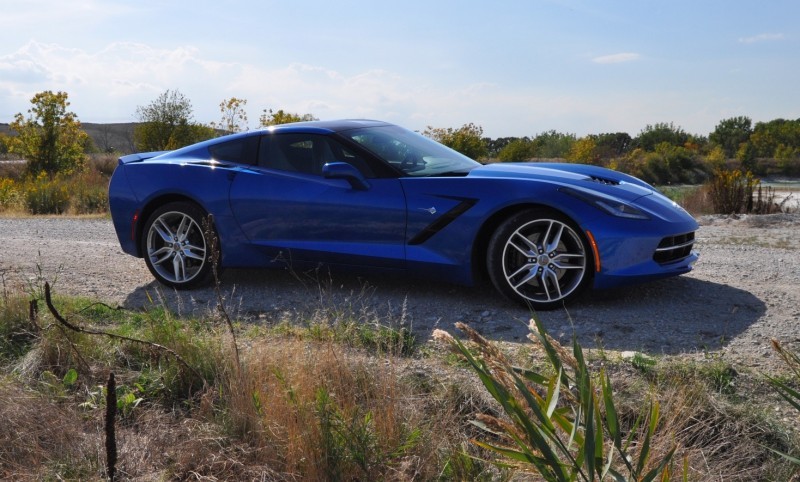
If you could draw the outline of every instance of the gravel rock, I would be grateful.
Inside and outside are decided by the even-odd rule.
[[[800,349],[800,213],[762,216],[709,216],[700,218],[696,249],[701,255],[693,273],[624,289],[589,292],[566,309],[538,313],[550,333],[568,342],[574,333],[585,347],[602,346],[605,350],[642,352],[653,355],[702,355],[714,352],[738,364],[761,368],[766,363],[780,363],[769,348],[772,337],[792,349]],[[531,313],[496,294],[489,286],[469,288],[407,278],[372,276],[367,278],[323,272],[297,273],[286,271],[226,270],[222,278],[223,294],[231,314],[253,323],[271,323],[299,315],[310,315],[321,310],[335,310],[364,320],[407,325],[424,341],[436,327],[452,331],[455,321],[465,321],[493,340],[525,343]],[[211,288],[180,292],[163,288],[154,282],[143,261],[121,253],[111,222],[107,219],[41,218],[0,218],[0,272],[5,290],[35,287],[45,277],[59,293],[84,296],[133,309],[163,302],[182,314],[202,313],[213,309],[217,297]]]

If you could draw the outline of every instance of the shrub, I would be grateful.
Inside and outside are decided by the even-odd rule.
[[[714,212],[724,214],[731,214],[740,213],[746,211],[748,202],[752,203],[752,197],[754,189],[759,181],[748,171],[743,173],[741,170],[728,171],[724,170],[717,170],[710,182],[710,194],[714,208]]]
[[[708,190],[715,213],[724,214],[736,214],[743,213],[766,214],[774,212],[778,209],[774,201],[775,196],[774,191],[771,187],[763,188],[759,179],[750,172],[743,172],[739,170],[728,171],[724,170],[717,170],[708,186]]]
[[[118,165],[118,157],[112,154],[98,154],[90,156],[89,170],[96,171],[100,174],[107,180],[111,176]]]
[[[23,196],[19,184],[12,179],[8,178],[2,178],[0,181],[0,210],[13,210],[22,208],[23,204]]]
[[[66,212],[69,202],[69,191],[68,187],[59,176],[51,178],[43,172],[36,177],[30,180],[25,183],[25,204],[28,210],[32,214],[61,214]]]
[[[70,211],[74,214],[86,214],[103,213],[108,211],[108,201],[107,188],[108,180],[98,171],[88,171],[70,179],[70,192],[72,193],[69,203]]]
[[[514,139],[499,151],[498,155],[498,159],[503,162],[526,161],[536,157],[536,144],[529,139],[525,138]]]
[[[104,171],[112,171],[115,164],[101,158],[92,168],[73,175],[61,175],[49,176],[43,172],[36,176],[19,179],[10,178],[0,178],[0,211],[9,211],[22,210],[34,215],[43,214],[94,214],[107,212],[108,208],[107,186],[109,177]]]

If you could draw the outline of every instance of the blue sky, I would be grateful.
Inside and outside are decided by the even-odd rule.
[[[61,0],[0,0],[0,122],[9,123],[17,112],[27,112],[32,95],[43,90],[67,91],[72,109],[82,122],[126,122],[135,120],[136,107],[146,105],[167,89],[176,89],[191,100],[196,122],[219,121],[219,102],[230,97],[245,98],[252,128],[264,108],[312,114],[322,119],[351,117],[387,120],[416,130],[476,123],[491,137],[535,135],[551,129],[580,136],[592,133],[627,132],[635,136],[648,124],[671,122],[689,132],[706,136],[720,120],[745,114],[755,121],[800,118],[800,2],[795,0],[727,1],[572,0],[486,1],[457,0],[351,1]]]

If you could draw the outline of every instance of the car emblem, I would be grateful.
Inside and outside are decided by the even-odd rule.
[[[436,213],[437,211],[435,207],[432,207],[428,208],[417,208],[420,210],[425,211],[432,215]]]

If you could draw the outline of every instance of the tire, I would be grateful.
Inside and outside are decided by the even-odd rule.
[[[588,284],[592,276],[592,256],[587,241],[575,224],[563,215],[548,209],[528,209],[510,217],[500,224],[490,239],[487,255],[487,267],[490,278],[497,290],[506,297],[536,310],[549,310],[563,306],[581,292]]]
[[[212,280],[212,249],[208,234],[217,238],[213,228],[204,231],[203,227],[207,220],[207,216],[203,209],[195,204],[187,202],[173,202],[164,205],[155,210],[146,222],[141,240],[143,253],[146,265],[157,281],[167,286],[179,289],[186,289],[207,284]]]

